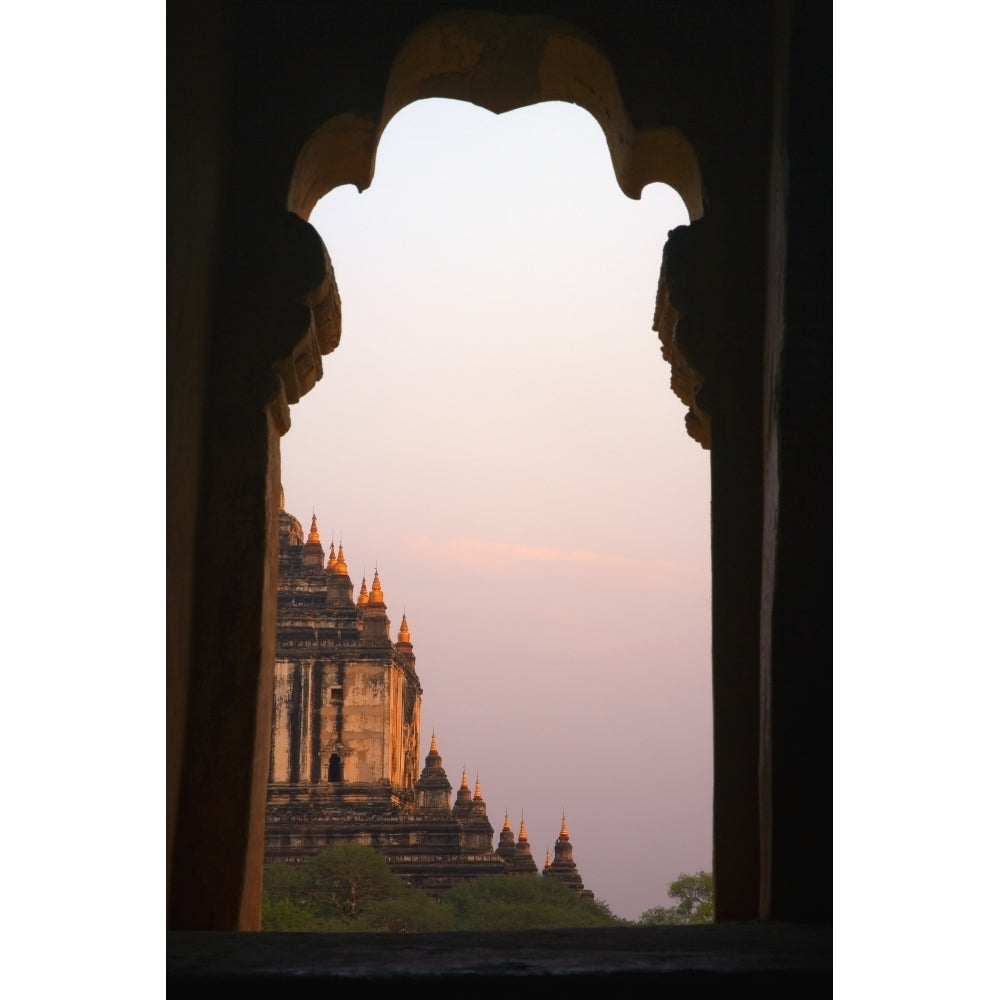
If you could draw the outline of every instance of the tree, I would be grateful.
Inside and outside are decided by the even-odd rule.
[[[643,912],[638,923],[646,925],[701,924],[713,922],[714,916],[713,874],[703,871],[693,874],[683,873],[668,886],[668,896],[681,900],[677,905],[670,907],[657,906]]]
[[[388,867],[383,855],[371,848],[355,844],[334,844],[300,865],[273,864],[264,866],[263,930],[361,931],[382,930],[394,932],[447,929],[447,914],[422,891],[406,886]]]
[[[596,910],[612,924],[617,925],[629,925],[633,922],[615,914],[606,900],[600,898],[596,898],[590,903]]]
[[[557,879],[515,875],[480,876],[455,886],[442,895],[442,902],[454,915],[455,929],[496,931],[532,928],[552,928],[610,926],[620,922],[605,904],[585,899]]]
[[[611,926],[621,922],[603,901],[586,900],[557,880],[523,876],[483,876],[455,886],[435,899],[422,890],[408,886],[389,869],[383,855],[369,847],[353,844],[332,845],[300,865],[271,864],[264,867],[263,930],[277,931],[381,931],[397,933],[431,931]]]

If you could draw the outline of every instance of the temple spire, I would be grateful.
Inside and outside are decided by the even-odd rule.
[[[404,612],[400,625],[397,642],[409,643],[411,639],[406,616],[405,611]]]
[[[317,515],[313,512],[310,530],[302,551],[302,566],[311,573],[317,570],[322,572],[325,566],[324,551],[318,529]]]
[[[432,729],[431,744],[422,773],[416,784],[417,802],[418,811],[422,814],[428,813],[443,816],[450,813],[451,786],[443,766],[435,734]]]
[[[333,571],[338,575],[347,575],[348,571],[342,543],[341,542],[336,560],[333,566]],[[331,546],[331,555],[332,553],[332,544]]]
[[[365,578],[363,578],[357,603],[359,607],[369,603],[369,595]]]
[[[480,781],[478,775],[477,775],[475,783],[475,787],[473,797],[474,801],[482,801],[482,795]]]
[[[532,857],[530,844],[528,838],[526,824],[522,815],[519,835],[512,854],[507,847],[505,859],[511,874],[520,875],[536,875],[538,871],[537,866]]]
[[[573,849],[569,839],[569,835],[564,811],[560,832],[555,842],[551,862],[546,864],[542,874],[559,879],[582,897],[591,899],[595,896],[592,891],[585,888],[573,857]]]
[[[331,542],[329,559],[327,565],[327,569],[334,572],[337,563],[337,559],[335,555],[335,544],[332,540]]]

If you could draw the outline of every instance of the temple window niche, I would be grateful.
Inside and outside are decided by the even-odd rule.
[[[712,756],[708,454],[685,433],[684,406],[670,390],[671,373],[652,325],[663,245],[670,230],[690,221],[681,197],[663,183],[648,184],[637,201],[622,194],[599,122],[580,106],[551,102],[494,114],[470,103],[435,99],[408,104],[390,120],[378,143],[377,168],[366,192],[342,184],[320,201],[308,218],[327,244],[343,305],[341,345],[323,360],[324,378],[291,409],[291,428],[281,441],[285,509],[306,524],[315,509],[325,547],[344,544],[356,595],[378,567],[393,639],[405,609],[423,692],[419,762],[427,752],[433,724],[454,787],[463,764],[479,776],[498,831],[504,806],[525,818],[537,843],[555,842],[564,810],[572,827],[575,853],[590,888],[624,918],[664,902],[665,883],[681,872],[712,868]],[[328,781],[341,781],[340,758],[328,761]],[[596,762],[588,753],[596,734],[604,747]],[[665,876],[650,884],[650,865]]]
[[[335,753],[330,756],[328,763],[328,767],[327,780],[332,783],[338,783],[342,781],[342,768],[341,759],[339,755]]]

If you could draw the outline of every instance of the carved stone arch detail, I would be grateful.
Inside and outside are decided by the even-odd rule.
[[[410,35],[399,50],[389,74],[378,122],[354,113],[337,114],[320,125],[301,148],[290,180],[286,208],[315,235],[307,221],[319,199],[337,186],[350,183],[363,192],[373,181],[379,139],[396,113],[415,101],[433,97],[463,100],[498,114],[548,101],[572,102],[590,112],[604,132],[618,184],[625,195],[638,200],[645,185],[659,181],[674,187],[694,221],[704,215],[700,166],[691,144],[679,129],[662,125],[636,130],[625,107],[610,60],[586,33],[568,22],[542,15],[509,16],[476,11],[455,12],[432,18]],[[286,405],[299,399],[322,375],[321,355],[334,350],[340,338],[340,302],[332,266],[324,247],[325,273],[321,282],[297,301],[312,308],[315,319],[289,357],[275,363],[284,390],[275,401],[276,422],[284,433],[290,423]],[[707,417],[693,405],[693,391],[702,378],[677,349],[669,349],[676,313],[670,308],[665,283],[660,284],[658,313],[654,325],[664,341],[664,358],[673,365],[672,388],[690,407],[688,431],[707,448]]]
[[[378,142],[390,120],[406,106],[418,100],[435,97],[467,101],[498,114],[544,102],[559,101],[575,104],[590,112],[604,132],[619,186],[628,197],[638,200],[645,185],[661,180],[678,191],[692,220],[703,214],[701,173],[693,148],[678,128],[656,126],[635,131],[625,108],[611,63],[590,37],[568,22],[542,15],[508,16],[484,12],[454,12],[431,19],[410,36],[397,55],[387,81],[380,120],[376,122],[355,114],[339,114],[320,126],[299,152],[289,189],[287,209],[307,220],[319,199],[339,184],[352,183],[362,192],[373,180]]]

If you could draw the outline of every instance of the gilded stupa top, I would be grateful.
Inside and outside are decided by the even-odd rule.
[[[404,612],[400,625],[397,642],[402,642],[409,643],[411,639],[405,612]]]
[[[563,814],[561,828],[559,836],[559,840],[564,841],[568,841],[569,837],[568,830],[565,818],[565,814]]]
[[[333,572],[337,575],[348,575],[348,570],[344,554],[342,543],[341,542],[335,563],[333,565]],[[331,554],[332,552],[332,545],[331,547]]]
[[[363,578],[357,602],[358,606],[366,605],[369,601],[369,595],[365,578]]]
[[[315,513],[312,516],[311,526],[307,541],[308,544],[314,544],[319,545],[321,544],[317,526],[317,519]]]
[[[370,596],[371,603],[378,604],[384,604],[384,598],[377,569],[376,569],[373,580]]]

